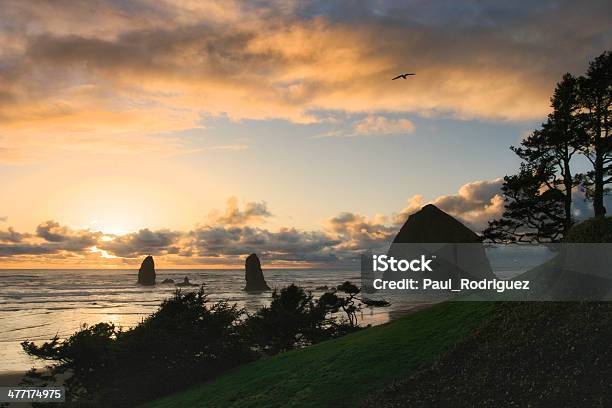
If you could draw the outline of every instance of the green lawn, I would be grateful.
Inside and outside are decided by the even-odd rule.
[[[303,349],[289,352],[256,361],[228,372],[215,380],[192,387],[188,390],[148,403],[148,407],[264,407],[354,406],[374,391],[398,379],[404,379],[417,369],[428,365],[437,359],[489,317],[494,309],[494,304],[458,302],[440,304],[380,326],[369,328],[359,332]]]

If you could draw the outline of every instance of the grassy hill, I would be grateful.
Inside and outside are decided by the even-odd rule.
[[[490,407],[510,406],[559,407],[612,407],[612,349],[609,342],[612,337],[612,304],[601,302],[526,302],[499,304],[493,318],[482,325],[450,352],[430,367],[374,393],[366,402],[365,406],[380,408],[411,406],[434,406],[457,407],[471,406]]]
[[[263,359],[228,372],[215,380],[150,403],[148,407],[306,407],[363,405],[378,408],[413,406],[543,406],[612,406],[612,346],[612,302],[456,302],[440,304],[386,324],[306,348]],[[558,279],[555,263],[551,261],[522,275],[520,279],[531,279],[537,296],[544,296]]]
[[[354,406],[370,394],[396,380],[407,378],[419,369],[429,366],[493,315],[494,305],[487,303],[466,303],[440,304],[388,323],[306,348],[259,360],[233,370],[210,382],[195,386],[183,392],[151,402],[146,406],[159,408],[182,407],[283,407]]]

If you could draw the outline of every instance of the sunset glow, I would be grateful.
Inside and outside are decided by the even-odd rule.
[[[364,2],[351,7],[305,2],[180,1],[98,2],[72,2],[66,7],[54,7],[53,2],[4,1],[0,35],[0,267],[119,267],[136,264],[149,253],[164,267],[239,265],[249,251],[259,251],[273,265],[323,264],[349,255],[363,243],[384,242],[407,215],[431,201],[478,231],[502,210],[501,178],[515,169],[519,162],[508,150],[545,119],[550,109],[549,98],[557,80],[567,71],[580,73],[611,40],[606,5],[598,3],[585,10],[578,4],[553,5],[433,4],[423,8],[421,2]],[[416,72],[409,80],[390,81],[400,72]],[[565,19],[576,21],[571,30],[552,23]]]

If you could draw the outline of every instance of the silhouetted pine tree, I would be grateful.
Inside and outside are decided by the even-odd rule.
[[[504,213],[501,219],[493,220],[483,232],[485,239],[495,242],[508,243],[539,242],[558,242],[563,238],[566,221],[564,215],[564,195],[560,190],[543,187],[552,182],[553,177],[549,168],[545,168],[526,163],[522,163],[518,174],[504,177],[502,192],[506,201]]]
[[[587,133],[587,140],[582,147],[582,151],[594,167],[581,179],[588,198],[593,199],[594,216],[603,216],[607,213],[603,202],[604,196],[607,192],[606,185],[612,183],[612,141],[610,135],[612,128],[612,52],[608,51],[603,53],[591,62],[585,76],[579,78],[579,97],[581,108],[581,120]]]
[[[510,147],[523,161],[518,174],[505,177],[502,192],[506,201],[504,214],[501,219],[490,222],[488,228],[483,231],[485,238],[494,242],[559,242],[573,224],[572,209],[572,191],[579,183],[582,177],[572,174],[571,163],[572,159],[583,147],[587,139],[584,127],[581,121],[577,79],[567,73],[558,84],[550,101],[553,111],[540,129],[535,131],[522,141],[520,147]]]

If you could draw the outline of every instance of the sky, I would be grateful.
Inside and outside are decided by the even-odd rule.
[[[154,255],[159,267],[221,267],[241,265],[246,254],[257,251],[268,266],[301,266],[332,263],[369,246],[388,243],[408,215],[430,201],[478,231],[502,211],[501,178],[516,171],[519,161],[507,147],[517,144],[546,118],[554,85],[565,72],[583,74],[590,60],[612,47],[612,5],[605,1],[482,2],[478,1],[285,1],[97,0],[88,2],[31,0],[3,0],[0,9],[0,268],[132,268],[147,254]],[[390,80],[403,71],[417,73],[406,80]]]

